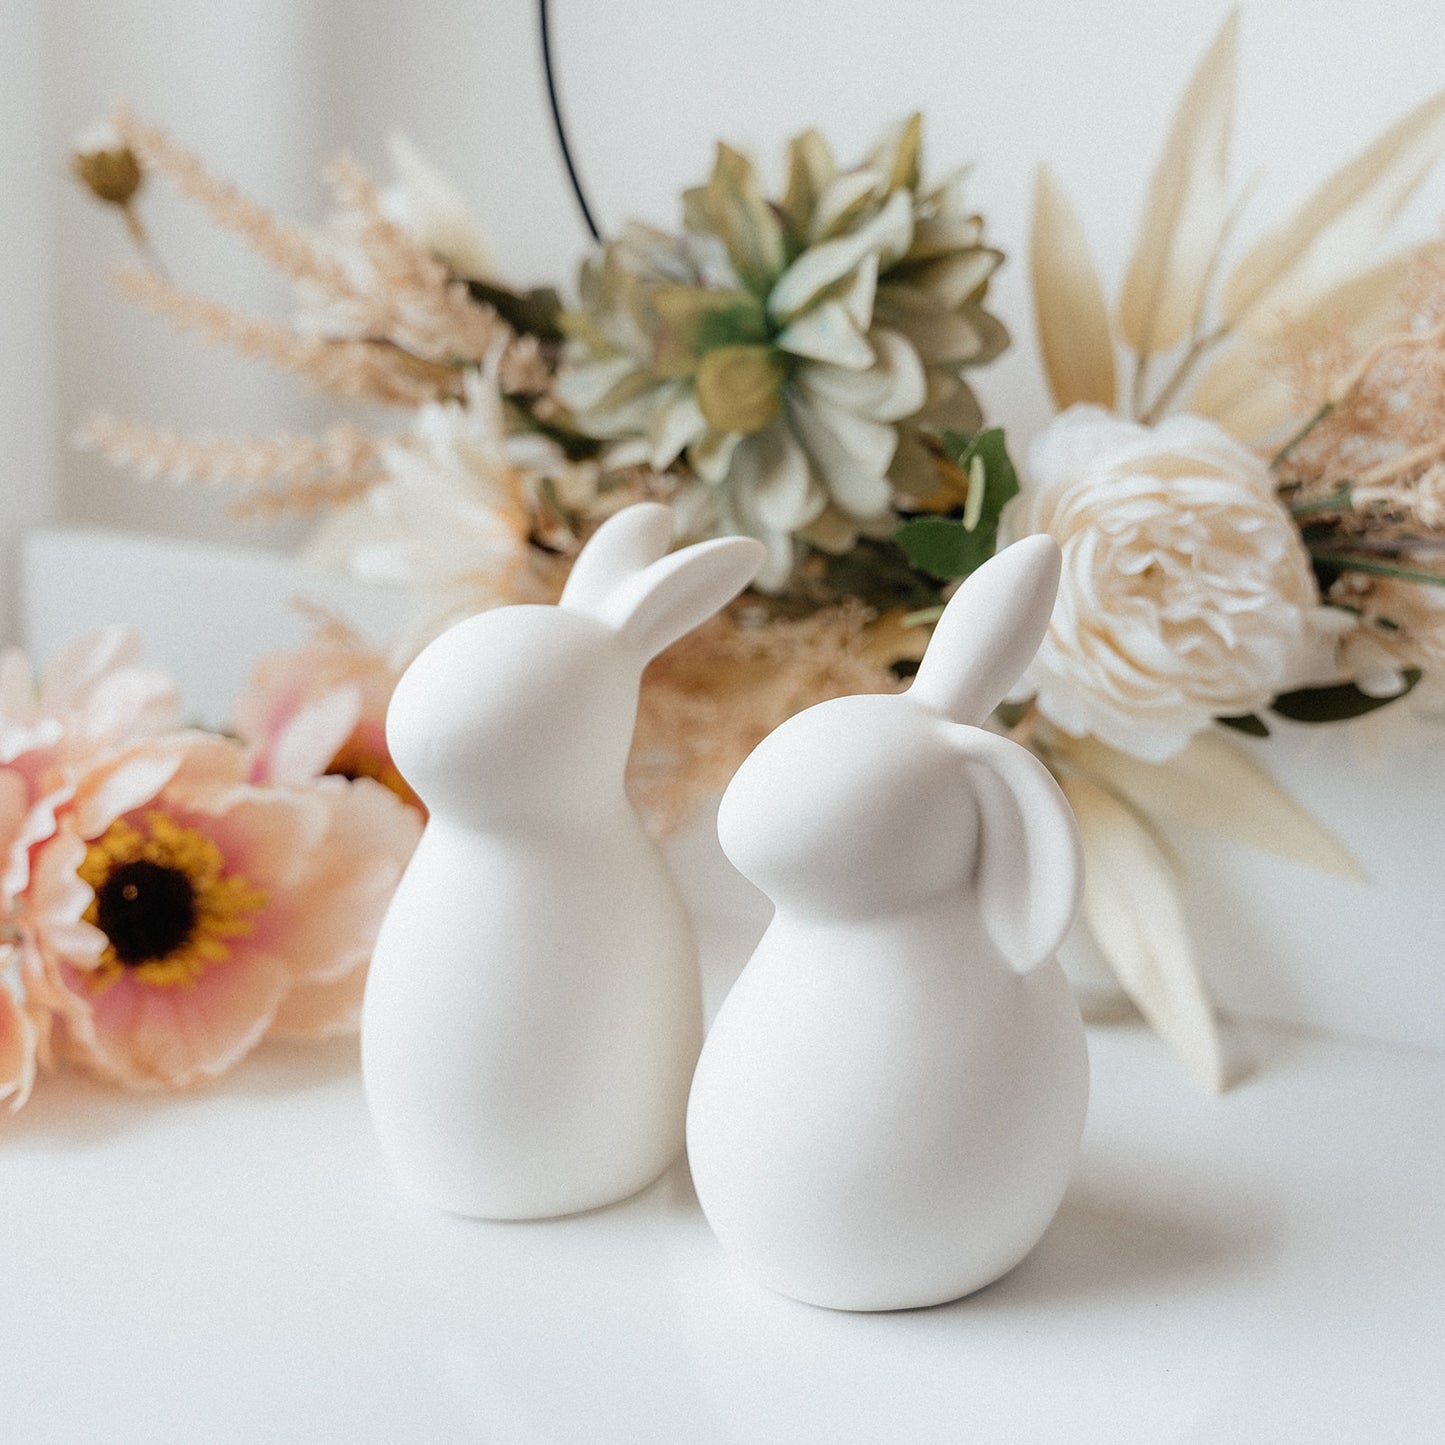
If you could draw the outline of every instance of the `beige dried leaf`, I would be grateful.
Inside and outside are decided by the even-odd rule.
[[[1214,42],[1195,71],[1181,99],[1147,191],[1137,241],[1125,275],[1116,314],[1120,335],[1142,358],[1170,349],[1194,330],[1228,213],[1227,158],[1234,100],[1238,12],[1229,15]]]
[[[1220,300],[1221,316],[1228,326],[1270,327],[1272,314],[1296,308],[1353,272],[1378,242],[1398,212],[1437,162],[1445,143],[1445,92],[1441,92],[1406,115],[1370,146],[1334,174],[1314,193],[1285,225],[1261,239],[1237,263],[1223,283]]]
[[[1084,921],[1125,991],[1195,1077],[1214,1093],[1224,1088],[1224,1065],[1213,1012],[1194,963],[1174,875],[1160,847],[1134,812],[1108,791],[1078,774],[1066,774],[1060,781],[1078,820],[1085,851]]]
[[[1091,402],[1112,409],[1116,399],[1115,360],[1103,292],[1091,259],[1081,225],[1061,187],[1045,165],[1037,173],[1030,245],[1030,272],[1040,349],[1053,400],[1060,410],[1079,402]]]
[[[1189,410],[1213,420],[1237,437],[1251,441],[1273,436],[1308,409],[1293,391],[1281,363],[1280,344],[1287,333],[1337,335],[1355,347],[1370,346],[1401,322],[1404,289],[1419,259],[1419,250],[1413,248],[1340,282],[1306,304],[1274,313],[1273,328],[1235,337],[1201,372],[1189,400]]]
[[[1145,763],[1090,739],[1070,740],[1067,750],[1070,760],[1147,814],[1167,822],[1180,822],[1223,834],[1230,839],[1351,882],[1365,883],[1366,875],[1342,843],[1279,786],[1272,776],[1237,746],[1215,732],[1199,734],[1180,755],[1164,764]]]

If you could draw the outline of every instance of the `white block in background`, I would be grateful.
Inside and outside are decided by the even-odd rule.
[[[309,570],[285,554],[257,549],[91,530],[51,528],[34,530],[25,541],[22,563],[24,644],[38,663],[49,659],[70,637],[114,622],[137,628],[146,638],[148,658],[170,669],[182,684],[189,719],[215,728],[229,723],[233,703],[256,660],[270,652],[300,645],[314,625],[296,603],[311,602],[339,614],[374,642],[387,643],[398,630],[405,610],[396,592]]]
[[[1186,906],[1199,957],[1215,997],[1233,1012],[1403,1043],[1445,1049],[1445,735],[1367,755],[1355,726],[1309,728],[1282,724],[1268,743],[1239,743],[1265,762],[1281,783],[1344,841],[1371,877],[1368,886],[1355,886],[1201,835],[1176,837],[1187,877]],[[46,659],[69,636],[109,621],[127,622],[145,632],[151,657],[175,670],[196,719],[221,724],[254,659],[272,649],[299,644],[309,625],[291,602],[301,596],[334,608],[375,641],[387,641],[400,630],[407,610],[397,593],[316,573],[274,552],[51,528],[31,534],[25,553],[26,639],[37,658]],[[693,907],[747,929],[758,923],[756,894],[728,866],[704,821],[672,846]]]

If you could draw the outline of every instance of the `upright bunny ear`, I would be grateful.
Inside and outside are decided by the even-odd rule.
[[[588,609],[634,645],[649,660],[721,608],[751,582],[766,558],[766,547],[754,538],[728,537],[699,543],[661,558],[614,589],[599,607]]]
[[[597,614],[615,589],[667,554],[674,537],[674,515],[668,507],[657,503],[638,503],[620,510],[602,524],[585,545],[572,566],[559,605],[574,611]]]
[[[1049,771],[1031,752],[1007,739],[975,727],[959,726],[950,730],[952,739],[970,766],[979,801],[981,831],[975,884],[985,927],[998,949],[1022,973],[1053,957],[1074,921],[1083,895],[1083,855],[1078,827],[1068,802]]]
[[[979,723],[990,714],[1029,664],[1045,635],[1057,593],[1062,561],[1059,546],[1051,537],[1040,535],[1023,538],[993,557],[964,581],[940,617],[907,697],[955,722]]]

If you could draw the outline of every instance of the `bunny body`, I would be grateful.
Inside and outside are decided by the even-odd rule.
[[[683,1104],[701,1040],[701,1010],[694,944],[686,914],[655,847],[626,807],[591,819],[573,838],[544,840],[480,833],[444,817],[432,820],[386,918],[368,986],[364,1042],[368,1099],[379,1135],[395,1169],[434,1203],[451,1212],[490,1218],[534,1218],[588,1209],[632,1194],[659,1175],[682,1148]]]
[[[428,826],[391,904],[374,952],[362,1014],[363,1072],[372,1121],[393,1170],[414,1190],[448,1212],[498,1219],[547,1217],[597,1207],[632,1194],[659,1176],[681,1149],[687,1088],[701,1039],[700,993],[691,927],[664,863],[625,797],[623,781],[642,669],[653,653],[716,609],[749,579],[761,558],[757,544],[732,539],[662,556],[672,534],[669,512],[641,505],[611,519],[579,558],[561,605],[503,607],[458,624],[426,649],[401,679],[388,718],[388,736],[396,763],[431,810]]]
[[[1082,1024],[1067,982],[1051,955],[1078,906],[1079,842],[1067,805],[1043,766],[1021,747],[959,720],[991,709],[1038,644],[1057,582],[1057,552],[1026,542],[1021,558],[1001,554],[949,606],[910,694],[837,699],[802,712],[766,739],[741,768],[719,810],[719,836],[730,859],[776,903],[776,916],[714,1022],[698,1064],[689,1107],[688,1146],[698,1198],[721,1243],[766,1284],[794,1298],[839,1309],[880,1310],[936,1304],[979,1289],[1019,1262],[1055,1214],[1074,1165],[1086,1109],[1088,1066]]]

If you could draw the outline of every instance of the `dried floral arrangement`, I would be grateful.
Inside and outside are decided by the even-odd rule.
[[[1269,778],[1247,750],[1275,718],[1336,722],[1388,704],[1440,668],[1445,570],[1445,264],[1438,244],[1377,261],[1386,226],[1445,147],[1445,95],[1426,102],[1331,177],[1280,228],[1241,248],[1233,240],[1242,207],[1227,185],[1238,23],[1232,15],[1185,89],[1146,195],[1135,251],[1111,309],[1060,183],[1040,171],[1029,252],[1037,334],[1058,417],[1028,445],[1023,481],[965,381],[1009,343],[985,301],[1000,256],[952,182],[926,180],[918,116],[845,168],[813,131],[787,145],[780,191],[768,193],[749,159],[723,144],[707,183],[684,193],[679,231],[631,223],[584,262],[573,308],[552,291],[509,287],[458,193],[409,145],[396,146],[397,184],[381,191],[349,160],[329,172],[335,210],[319,230],[289,225],[240,195],[163,132],[123,114],[75,157],[84,184],[123,213],[143,260],[120,278],[125,291],[172,325],[287,370],[338,398],[399,408],[407,424],[383,435],[346,422],[313,437],[187,437],[147,424],[96,417],[83,441],[144,476],[239,487],[241,510],[322,512],[314,559],[411,588],[422,618],[397,657],[456,615],[505,602],[555,598],[582,539],[614,508],[645,496],[674,506],[680,538],[740,531],[764,540],[770,561],[752,593],[654,663],[645,686],[632,771],[638,798],[665,829],[721,787],[753,744],[791,712],[832,695],[903,688],[944,598],[1004,540],[1046,530],[1064,546],[1065,578],[1049,636],[1017,696],[996,719],[1054,769],[1079,816],[1088,862],[1084,924],[1126,992],[1206,1085],[1224,1083],[1216,1022],[1190,950],[1167,831],[1180,821],[1358,880],[1350,856]],[[186,291],[156,266],[136,198],[151,176],[165,178],[293,283],[291,319],[259,319]]]

